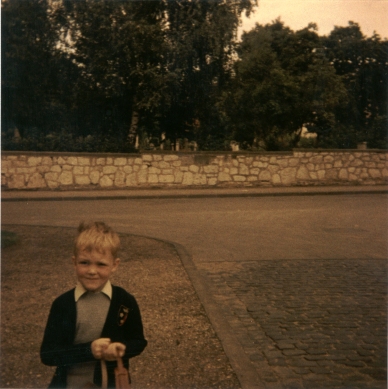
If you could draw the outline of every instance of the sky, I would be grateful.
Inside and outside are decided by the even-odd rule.
[[[248,19],[244,17],[241,30],[250,31],[255,25],[255,23],[263,24],[267,24],[280,17],[283,22],[294,31],[302,29],[312,22],[318,24],[318,35],[328,35],[334,28],[334,26],[347,26],[349,21],[357,22],[360,25],[362,33],[368,37],[372,36],[375,30],[382,38],[388,38],[388,0],[259,0],[259,7],[255,9],[255,13]]]

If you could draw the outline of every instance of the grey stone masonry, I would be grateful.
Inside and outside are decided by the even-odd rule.
[[[59,189],[90,188],[113,189],[137,187],[233,187],[256,186],[335,185],[363,184],[372,185],[388,183],[388,150],[303,150],[299,149],[292,152],[269,152],[265,153],[235,152],[212,153],[204,152],[147,152],[136,154],[111,154],[75,153],[2,152],[2,189]]]

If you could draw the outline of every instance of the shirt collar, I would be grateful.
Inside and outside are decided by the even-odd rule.
[[[75,301],[77,302],[83,294],[84,294],[88,291],[82,286],[82,284],[78,282],[75,289],[74,294]],[[108,280],[104,287],[101,291],[103,293],[111,300],[112,298],[112,286],[110,281]]]

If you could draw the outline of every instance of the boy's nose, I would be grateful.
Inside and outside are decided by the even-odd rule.
[[[97,272],[95,267],[91,266],[90,268],[89,266],[88,273],[91,274],[96,274]]]

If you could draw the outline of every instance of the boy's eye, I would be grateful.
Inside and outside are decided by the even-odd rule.
[[[108,266],[104,263],[99,263],[98,265],[102,267]]]

